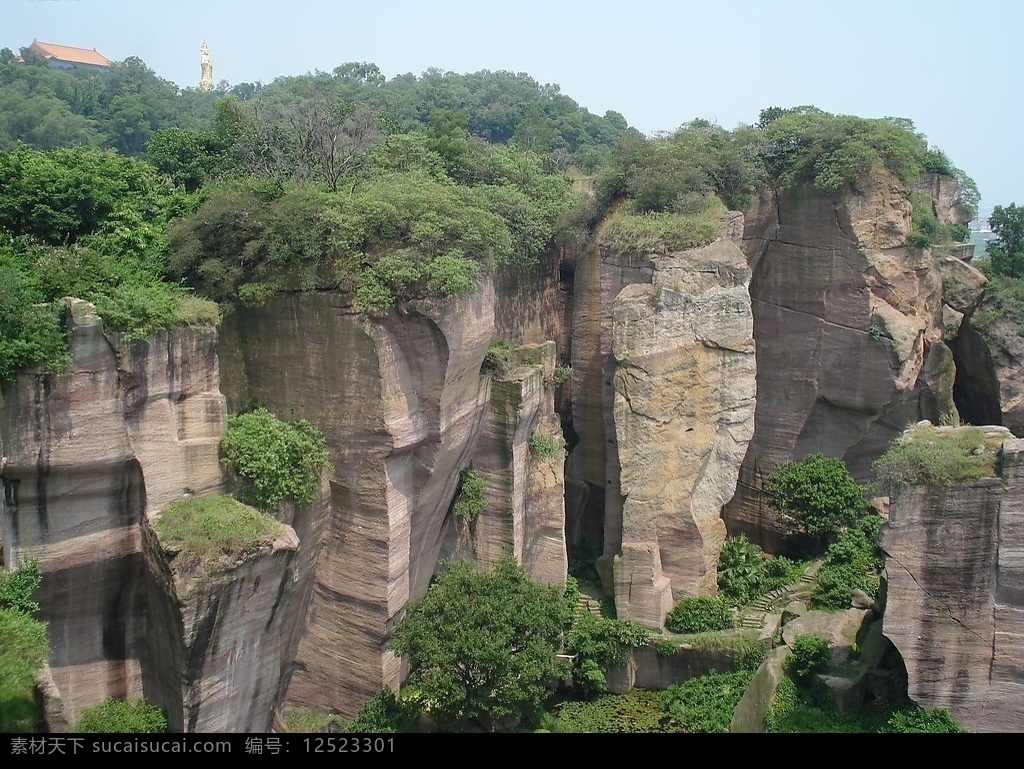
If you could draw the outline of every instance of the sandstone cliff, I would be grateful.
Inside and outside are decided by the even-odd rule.
[[[750,289],[757,346],[757,400],[754,434],[741,468],[737,494],[722,513],[731,534],[743,533],[772,551],[778,546],[778,531],[760,490],[766,475],[779,463],[817,452],[843,459],[859,482],[871,481],[871,464],[907,424],[926,418],[936,421],[953,413],[954,362],[944,339],[955,336],[961,313],[980,298],[984,278],[960,259],[955,270],[943,270],[938,253],[906,245],[912,221],[908,190],[886,174],[880,172],[862,192],[831,199],[808,188],[789,189],[763,200],[748,215],[743,242],[753,270]],[[942,196],[935,205],[939,215],[961,215],[951,201],[952,189],[939,185]],[[974,280],[954,279],[960,273],[969,273]]]
[[[726,532],[719,513],[734,492],[738,467],[752,432],[755,388],[754,351],[746,258],[728,232],[738,233],[742,222],[733,215],[723,223],[722,236],[706,247],[670,254],[623,255],[596,247],[582,254],[577,264],[577,306],[573,329],[573,425],[580,441],[570,457],[568,473],[584,493],[567,492],[582,537],[587,531],[587,520],[600,507],[606,576],[613,585],[618,615],[660,630],[666,614],[680,597],[715,590],[715,565]]]
[[[261,308],[240,308],[224,325],[221,350],[225,388],[239,403],[254,397],[284,419],[307,419],[325,434],[334,471],[329,476],[329,502],[320,521],[294,522],[299,539],[317,554],[307,630],[301,639],[287,696],[287,707],[327,707],[352,718],[362,703],[386,685],[397,689],[402,677],[400,662],[385,649],[392,621],[409,600],[423,596],[441,558],[458,552],[488,564],[501,553],[514,553],[537,578],[554,583],[564,582],[566,569],[560,463],[537,463],[529,456],[528,439],[537,428],[552,430],[553,392],[542,383],[555,361],[553,348],[544,353],[545,365],[531,367],[500,382],[480,373],[484,358],[496,333],[494,285],[485,281],[474,296],[457,301],[416,303],[372,318],[352,311],[342,296],[329,294],[283,296]],[[461,468],[478,469],[488,480],[489,510],[467,530],[451,511]]]
[[[1020,732],[1024,724],[1024,531],[1024,440],[1014,439],[1005,428],[988,428],[990,434],[1002,430],[1004,438],[995,476],[948,488],[913,486],[897,492],[891,501],[889,522],[883,529],[880,540],[886,554],[887,597],[883,622],[884,633],[898,649],[907,667],[910,697],[924,708],[947,708],[959,724],[974,732]]]
[[[52,376],[22,375],[14,386],[5,387],[0,405],[0,443],[5,462],[3,476],[5,493],[2,537],[5,563],[12,563],[16,554],[30,553],[40,557],[43,580],[38,597],[41,619],[49,623],[51,651],[49,666],[69,723],[76,720],[82,709],[108,696],[137,698],[148,692],[146,673],[160,663],[149,649],[146,593],[147,571],[141,542],[147,514],[182,496],[208,493],[221,488],[218,445],[225,423],[224,399],[220,392],[214,329],[188,329],[155,335],[147,342],[123,342],[104,334],[101,321],[90,304],[69,299],[68,315],[73,363],[68,373]]]

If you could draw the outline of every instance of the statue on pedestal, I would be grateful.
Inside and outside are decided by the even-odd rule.
[[[199,86],[200,91],[210,91],[213,87],[213,65],[209,55],[209,50],[206,41],[203,40],[200,47],[201,61],[201,76]]]

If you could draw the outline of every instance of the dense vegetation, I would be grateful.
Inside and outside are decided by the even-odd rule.
[[[727,208],[744,208],[766,184],[813,184],[829,195],[857,185],[882,166],[910,185],[922,170],[949,174],[959,179],[965,209],[978,203],[974,185],[904,119],[867,119],[829,114],[810,106],[764,109],[757,123],[728,130],[698,119],[672,133],[648,139],[628,127],[620,114],[592,115],[550,85],[541,86],[526,75],[487,71],[466,75],[435,70],[386,80],[374,64],[349,62],[333,70],[261,83],[221,84],[214,93],[178,89],[132,58],[103,72],[57,71],[25,49],[21,63],[9,50],[0,55],[0,180],[7,194],[0,203],[0,277],[11,289],[0,302],[0,378],[9,379],[22,368],[57,371],[68,362],[61,298],[72,295],[94,303],[109,329],[140,338],[172,325],[217,323],[217,302],[261,303],[278,291],[331,290],[349,293],[358,308],[370,314],[413,299],[468,294],[493,266],[531,264],[558,242],[584,237],[602,219],[601,242],[624,252],[675,250],[711,241]],[[964,233],[943,231],[919,192],[912,239],[917,245],[962,238]],[[571,181],[587,173],[597,178],[593,199],[575,193]]]
[[[47,625],[34,617],[40,606],[32,598],[41,581],[38,560],[27,558],[21,561],[16,568],[0,568],[0,733],[29,733],[35,731],[40,715],[36,702],[35,682],[37,674],[44,665],[48,652]]]

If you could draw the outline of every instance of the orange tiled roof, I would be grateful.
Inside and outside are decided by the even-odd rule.
[[[87,49],[42,42],[35,40],[29,48],[47,58],[55,58],[59,60],[97,66],[109,66],[112,62],[94,49]]]

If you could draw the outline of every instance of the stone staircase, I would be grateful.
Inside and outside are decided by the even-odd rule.
[[[751,604],[743,609],[740,621],[741,627],[749,629],[759,629],[765,626],[765,618],[767,614],[780,610],[792,601],[803,601],[808,599],[813,591],[817,572],[821,565],[821,561],[814,561],[805,570],[798,581],[789,585],[782,586],[761,596]]]
[[[581,611],[588,612],[598,617],[602,616],[599,591],[593,588],[585,587],[581,586],[580,593],[577,603],[577,611]]]

